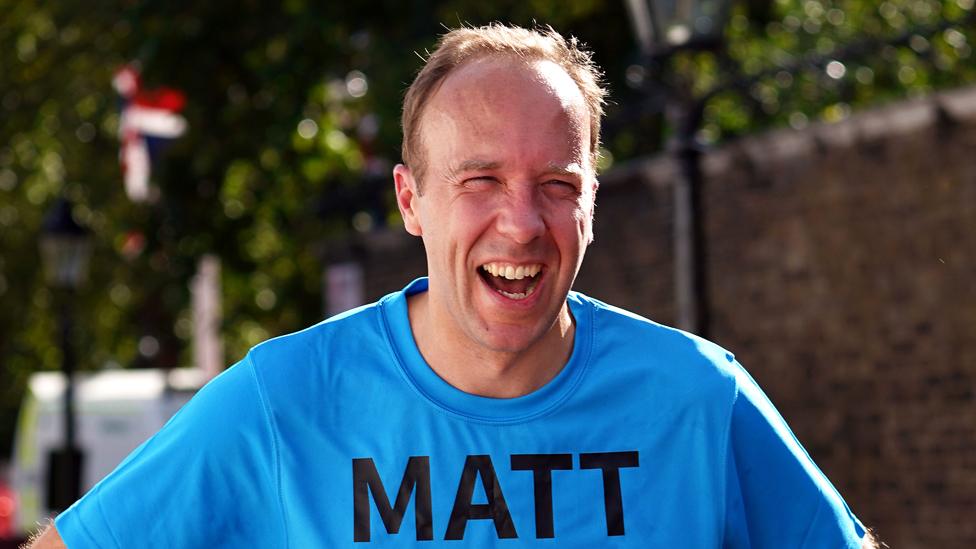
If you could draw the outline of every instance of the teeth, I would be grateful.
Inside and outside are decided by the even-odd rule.
[[[494,276],[501,277],[511,280],[520,280],[529,277],[534,277],[542,270],[542,265],[538,264],[516,266],[509,264],[489,263],[482,266],[482,269]]]
[[[493,276],[505,278],[509,280],[521,280],[527,277],[535,279],[529,282],[525,292],[509,292],[499,289],[495,289],[502,295],[513,300],[521,300],[525,299],[533,294],[538,284],[539,280],[534,278],[542,271],[542,264],[523,265],[517,266],[511,264],[487,263],[480,267],[485,271]]]
[[[504,291],[498,290],[501,294],[511,299],[517,300],[521,300],[526,298],[531,292],[527,293],[512,293]]]

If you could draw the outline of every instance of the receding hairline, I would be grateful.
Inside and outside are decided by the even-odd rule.
[[[418,112],[414,125],[417,149],[426,147],[424,128],[429,117],[426,113],[431,105],[437,102],[441,95],[442,90],[446,85],[463,86],[456,81],[467,71],[477,64],[496,63],[502,66],[512,62],[525,69],[535,83],[543,87],[558,101],[569,116],[581,115],[579,126],[575,121],[571,124],[581,130],[590,131],[591,114],[585,96],[568,72],[559,64],[542,56],[530,58],[503,53],[488,53],[465,60],[455,67],[432,87]],[[561,82],[555,80],[549,71],[537,67],[541,64],[547,64],[561,71],[566,77],[567,81]],[[571,97],[560,92],[561,84],[568,84],[572,86]],[[591,147],[592,138],[588,136],[586,147]],[[426,166],[426,153],[424,153],[424,162]]]
[[[590,133],[588,145],[591,168],[595,171],[599,153],[599,136],[606,91],[602,85],[602,73],[592,60],[592,55],[573,37],[565,38],[550,27],[531,29],[496,24],[480,27],[454,29],[442,36],[436,49],[428,57],[425,64],[406,93],[402,118],[403,134],[402,160],[414,173],[420,185],[425,167],[421,126],[428,105],[451,75],[472,63],[491,58],[510,59],[528,66],[538,61],[548,61],[560,68],[574,84],[581,97]]]

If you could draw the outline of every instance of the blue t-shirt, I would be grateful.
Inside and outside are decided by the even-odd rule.
[[[494,399],[464,393],[439,378],[422,360],[408,323],[406,295],[426,290],[427,279],[418,279],[402,291],[312,327],[256,346],[243,360],[212,381],[163,428],[55,522],[69,549],[96,547],[534,547],[724,547],[857,548],[865,531],[829,482],[815,466],[761,390],[728,352],[710,343],[573,292],[568,299],[576,325],[574,348],[567,365],[546,386],[516,399]]]

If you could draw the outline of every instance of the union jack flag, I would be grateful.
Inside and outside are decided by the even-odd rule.
[[[120,161],[126,192],[130,199],[137,202],[144,202],[150,199],[150,176],[152,163],[165,143],[183,134],[187,127],[186,121],[180,114],[186,103],[185,95],[180,91],[173,88],[143,89],[138,69],[131,65],[126,65],[117,71],[113,79],[113,85],[122,99],[121,115],[119,125],[120,151]]]

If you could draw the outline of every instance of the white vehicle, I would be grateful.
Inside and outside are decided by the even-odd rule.
[[[162,427],[165,423],[207,381],[204,373],[197,369],[178,368],[170,370],[116,370],[76,374],[75,401],[76,444],[83,454],[81,473],[81,494],[85,493],[110,472],[133,450]],[[48,462],[52,452],[64,446],[63,408],[64,378],[58,371],[32,374],[22,406],[15,440],[11,474],[11,485],[18,498],[15,515],[15,529],[25,533],[36,530],[38,524],[55,515],[48,505]]]

